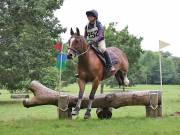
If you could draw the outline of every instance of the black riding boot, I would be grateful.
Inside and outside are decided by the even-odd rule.
[[[103,54],[105,58],[107,65],[106,63],[108,70],[109,68],[110,72],[114,72],[115,70],[115,69],[112,65],[112,63],[110,59],[109,55],[107,51],[106,50]]]

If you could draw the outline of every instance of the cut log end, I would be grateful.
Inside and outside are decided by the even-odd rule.
[[[23,101],[23,106],[27,108],[31,107],[30,106],[29,107],[27,101],[29,100],[25,99]]]

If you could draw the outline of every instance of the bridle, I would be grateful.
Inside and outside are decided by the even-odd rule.
[[[90,45],[88,45],[88,48],[83,52],[82,53],[75,49],[70,47],[68,47],[68,50],[70,50],[74,52],[75,54],[75,56],[79,57],[83,55],[89,51],[90,47]],[[82,48],[82,45],[81,46]]]
[[[86,49],[87,50],[81,53],[77,50],[72,48],[68,47],[68,49],[73,51],[75,54],[75,56],[79,57],[83,55],[89,51],[90,47],[88,44],[88,48]]]

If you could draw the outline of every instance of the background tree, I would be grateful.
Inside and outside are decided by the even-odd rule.
[[[0,4],[0,51],[1,49],[0,58],[1,56],[0,63],[1,63],[0,68],[0,83],[7,86],[10,89],[15,89],[20,88],[21,81],[35,79],[39,80],[41,76],[41,69],[48,67],[51,63],[50,64],[51,50],[52,46],[59,37],[59,33],[65,32],[65,29],[60,25],[58,20],[53,15],[54,10],[58,9],[62,6],[63,0],[19,0],[3,0]]]
[[[175,66],[175,84],[180,84],[180,58],[178,57],[173,57],[173,59]]]
[[[141,78],[138,83],[145,84],[143,83],[154,84],[160,84],[160,78],[159,61],[159,52],[145,51],[141,56],[139,60],[139,64],[141,65],[140,73],[139,73]],[[176,66],[173,60],[173,58],[170,53],[167,52],[163,53],[162,51],[162,71],[163,83],[166,84],[175,84],[176,82],[175,77],[177,73],[176,68]]]
[[[149,84],[147,83],[152,83],[152,78],[151,78],[153,70],[152,69],[155,64],[156,66],[156,69],[160,69],[157,67],[158,65],[159,59],[159,55],[156,53],[151,52],[153,51],[144,51],[143,55],[142,53],[140,58],[139,60],[140,70],[138,78],[137,78],[139,82],[137,83],[144,83]],[[156,71],[159,72],[159,71],[160,70]],[[158,73],[157,76],[159,75]]]

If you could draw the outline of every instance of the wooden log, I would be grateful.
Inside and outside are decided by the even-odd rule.
[[[11,94],[11,98],[14,99],[25,98],[29,98],[29,95],[27,94]]]
[[[120,107],[127,106],[139,105],[144,106],[149,106],[151,101],[150,100],[150,96],[148,96],[152,93],[157,93],[158,98],[157,99],[158,105],[160,108],[161,104],[161,91],[150,91],[146,90],[148,91],[132,91],[120,92],[104,94],[96,95],[94,101],[92,105],[92,108],[114,108],[116,109]],[[36,81],[32,81],[30,85],[30,90],[33,92],[34,96],[32,99],[25,99],[23,102],[24,107],[32,107],[42,105],[53,105],[58,106],[59,92],[57,92],[46,87],[40,83]],[[68,107],[70,108],[75,107],[78,98],[76,97],[78,96],[68,95],[69,101]],[[85,96],[82,101],[81,109],[82,108],[87,108],[88,104],[88,96]]]

